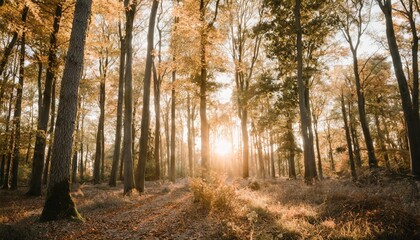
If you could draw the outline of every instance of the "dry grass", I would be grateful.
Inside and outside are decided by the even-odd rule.
[[[219,212],[212,216],[220,219],[224,223],[220,231],[220,236],[227,236],[226,239],[368,239],[419,239],[420,220],[420,205],[419,182],[411,178],[390,176],[378,173],[374,176],[366,176],[359,182],[355,183],[350,180],[327,180],[319,182],[312,186],[305,185],[302,181],[281,179],[261,181],[236,179],[227,184],[226,181],[218,181],[216,185],[201,181],[192,183],[194,194],[199,196],[201,205],[211,205],[211,201],[207,202],[201,199],[213,199],[217,197],[225,198],[226,192],[216,190],[226,188],[235,189],[235,193],[229,192],[229,196],[236,200],[236,204],[230,204],[230,214]]]
[[[317,183],[313,186],[308,186],[300,181],[296,181],[283,179],[275,181],[266,181],[261,184],[261,189],[257,191],[247,188],[240,187],[237,192],[239,200],[247,211],[255,211],[258,215],[258,219],[254,225],[257,230],[254,234],[256,239],[383,239],[419,239],[419,235],[420,197],[417,183],[412,179],[407,178],[395,180],[381,178],[380,184],[368,185],[355,184],[349,180],[328,180]],[[243,186],[247,183],[242,183],[238,185]]]

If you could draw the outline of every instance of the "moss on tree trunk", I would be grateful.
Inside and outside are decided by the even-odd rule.
[[[68,179],[67,181],[63,181],[58,183],[51,187],[48,193],[47,199],[42,213],[40,219],[41,222],[52,221],[63,219],[66,219],[80,221],[84,221],[80,214],[79,214],[71,197],[70,192],[70,183]]]

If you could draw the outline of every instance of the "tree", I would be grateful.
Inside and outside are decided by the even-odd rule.
[[[260,33],[258,31],[253,37],[248,33],[251,29],[250,23],[258,16],[254,16],[256,9],[259,13],[259,24],[261,24],[262,18],[262,14],[261,7],[251,1],[239,0],[233,1],[230,11],[230,27],[232,47],[232,54],[235,65],[235,84],[237,93],[238,115],[241,122],[242,150],[243,151],[242,158],[243,167],[242,174],[243,178],[249,178],[249,151],[248,116],[248,103],[250,82],[253,77],[254,69],[256,61],[257,61],[262,38]],[[245,58],[250,54],[250,59]],[[250,43],[248,42],[251,40],[255,40]]]
[[[346,138],[348,150],[350,167],[351,167],[351,173],[353,180],[356,180],[357,178],[354,161],[353,152],[351,139],[349,126],[347,116],[346,108],[345,104],[345,100],[343,90],[342,90],[341,94],[340,98],[341,96],[340,102],[341,100],[341,107],[344,124],[344,126]]]
[[[77,111],[78,92],[78,88],[82,73],[84,56],[85,42],[92,2],[91,0],[78,0],[76,3],[69,46],[60,92],[60,99],[58,108],[55,135],[52,152],[51,167],[51,172],[47,196],[40,220],[45,221],[64,219],[81,219],[70,194],[70,167],[72,154],[73,136]]]
[[[388,45],[392,60],[395,74],[398,84],[404,115],[404,119],[406,123],[410,154],[411,164],[411,171],[413,175],[420,176],[420,118],[418,108],[418,100],[412,98],[405,73],[404,72],[400,54],[395,34],[392,13],[392,7],[391,0],[376,0],[381,9],[385,17],[386,25],[386,33]],[[413,91],[419,91],[417,89]]]
[[[269,11],[269,21],[265,22],[261,27],[269,44],[267,44],[267,51],[268,57],[277,60],[279,72],[284,75],[288,74],[297,79],[302,138],[303,142],[305,165],[305,181],[310,182],[317,177],[313,141],[313,137],[311,113],[309,102],[311,80],[316,72],[320,70],[321,65],[319,59],[322,54],[321,48],[325,43],[327,38],[332,32],[334,25],[334,17],[332,7],[328,1],[283,1],[265,0],[266,6]],[[296,71],[291,72],[292,68]]]
[[[317,177],[315,162],[315,155],[314,153],[312,132],[310,111],[308,102],[309,102],[308,96],[305,92],[309,86],[306,86],[303,79],[303,60],[302,37],[301,14],[301,0],[296,0],[295,9],[294,8],[295,18],[295,23],[297,39],[296,43],[297,51],[297,76],[299,99],[299,103],[301,123],[301,129],[303,144],[304,152],[305,174],[305,181],[310,182]]]
[[[41,194],[42,177],[44,165],[48,121],[50,116],[51,102],[51,97],[53,88],[53,84],[57,70],[57,35],[60,28],[60,24],[63,8],[63,1],[58,1],[55,11],[53,25],[53,29],[50,35],[50,44],[48,54],[48,63],[44,91],[42,98],[42,104],[39,112],[38,127],[36,136],[32,170],[31,178],[27,195],[40,196]]]
[[[158,65],[159,71],[156,70],[156,65],[157,64],[153,63],[153,75],[154,97],[155,119],[155,140],[154,144],[155,172],[155,179],[161,179],[160,163],[161,131],[161,113],[160,115],[161,109],[161,86],[164,73],[162,67],[162,47],[163,43],[162,34],[163,30],[160,24],[162,19],[163,11],[163,0],[160,3],[160,10],[157,21],[157,27],[159,39],[158,44]]]
[[[133,159],[132,144],[133,140],[132,137],[133,133],[132,128],[133,117],[132,90],[132,65],[133,51],[132,46],[133,30],[133,26],[136,9],[137,5],[137,1],[124,0],[124,4],[126,17],[125,31],[126,31],[125,37],[126,45],[126,62],[125,75],[124,98],[124,134],[123,141],[122,158],[121,158],[124,163],[124,194],[129,194],[135,187],[133,168]]]
[[[169,179],[173,182],[177,181],[176,180],[176,171],[175,160],[176,134],[175,124],[176,110],[176,93],[175,89],[176,75],[176,69],[175,67],[172,71],[172,76],[171,97],[171,118],[170,151],[170,159],[168,169],[169,167]],[[176,60],[177,54],[176,44],[174,44],[174,48],[172,59],[174,63]],[[174,31],[176,31],[177,25],[179,22],[179,17],[175,15],[174,21],[175,25],[174,27]],[[177,2],[179,6],[179,1],[177,1]]]
[[[10,133],[10,122],[12,109],[13,97],[13,90],[10,94],[9,102],[8,107],[8,111],[6,119],[6,125],[5,130],[6,136],[4,140],[4,144],[2,150],[1,158],[0,173],[0,187],[7,189],[9,186],[9,181],[10,159],[11,161],[10,149],[12,145],[13,141],[13,136],[8,136],[13,134]]]
[[[353,69],[356,88],[358,109],[359,113],[359,119],[361,124],[368,155],[369,166],[371,169],[377,167],[377,163],[374,146],[366,116],[365,96],[360,76],[358,56],[358,49],[360,45],[362,35],[363,35],[367,28],[369,19],[366,20],[363,12],[366,7],[365,5],[369,3],[364,0],[360,0],[354,1],[346,0],[344,6],[340,4],[340,12],[344,14],[340,18],[340,28],[346,40],[349,44],[353,59]],[[353,38],[353,28],[355,28],[355,41]],[[368,9],[368,15],[370,15],[370,9]]]
[[[21,126],[21,120],[22,102],[24,81],[25,75],[24,76],[25,62],[25,58],[26,50],[25,52],[26,43],[25,39],[26,33],[26,22],[28,14],[28,9],[29,7],[25,4],[23,8],[23,12],[21,20],[23,25],[23,30],[20,37],[20,45],[19,68],[19,82],[17,87],[15,108],[13,121],[14,123],[14,139],[13,156],[11,170],[11,179],[10,190],[17,190],[18,176],[18,170],[20,154],[20,150]]]
[[[218,15],[219,8],[219,4],[220,0],[216,0],[214,10],[215,8],[213,17],[208,23],[206,19],[206,14],[209,4],[213,1],[200,0],[200,14],[199,21],[201,22],[200,37],[200,78],[200,112],[201,134],[201,162],[204,173],[203,171],[202,175],[204,176],[208,174],[209,168],[209,128],[206,109],[207,111],[207,73],[207,59],[206,48],[208,44],[208,36],[209,32],[213,27]]]
[[[151,81],[153,58],[153,53],[152,53],[154,45],[153,41],[154,39],[154,31],[157,11],[159,4],[159,0],[154,0],[152,5],[149,23],[148,35],[147,39],[148,43],[147,52],[144,81],[143,106],[141,126],[140,148],[139,157],[139,162],[137,166],[136,180],[137,188],[138,192],[144,192],[145,174],[146,168],[146,164],[148,152],[149,129],[150,121],[150,93]]]
[[[109,183],[110,186],[116,186],[117,173],[118,169],[118,164],[120,160],[121,142],[122,119],[123,113],[124,84],[126,52],[126,37],[122,33],[121,24],[119,21],[118,25],[120,45],[120,54],[119,61],[120,59],[119,70],[118,95],[117,110],[116,133],[115,137],[114,150],[113,159],[110,178]]]

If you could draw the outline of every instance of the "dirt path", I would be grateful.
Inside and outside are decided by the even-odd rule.
[[[128,197],[122,197],[121,186],[114,188],[110,188],[105,185],[94,186],[90,185],[83,186],[72,194],[79,211],[86,221],[83,223],[63,221],[44,223],[40,223],[36,221],[42,210],[44,197],[30,199],[22,196],[23,190],[11,193],[3,190],[0,194],[0,239],[126,239],[202,239],[215,234],[217,222],[210,218],[207,213],[193,204],[192,195],[185,181],[173,185],[168,184],[149,186],[145,194]]]

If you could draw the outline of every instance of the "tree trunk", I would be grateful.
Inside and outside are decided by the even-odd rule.
[[[126,49],[127,51],[126,60],[124,98],[124,132],[122,154],[122,160],[124,163],[124,194],[128,194],[135,188],[133,168],[133,150],[132,145],[133,141],[132,136],[133,131],[132,126],[133,120],[132,87],[132,57],[133,53],[132,46],[132,41],[133,23],[137,5],[137,1],[134,0],[129,6],[130,0],[124,0],[124,5],[126,9]]]
[[[419,4],[417,0],[409,0],[408,12],[407,13],[408,19],[410,24],[410,28],[412,36],[412,44],[411,48],[412,58],[412,71],[413,77],[412,97],[413,107],[412,107],[414,114],[419,114],[419,68],[418,61],[419,41],[419,37],[417,31],[416,20],[414,8],[416,7],[419,13]],[[420,118],[418,115],[417,118]]]
[[[200,21],[202,25],[201,33],[200,38],[200,61],[201,67],[200,84],[200,112],[201,134],[201,165],[202,171],[201,176],[206,177],[209,171],[209,129],[207,117],[207,58],[206,53],[207,37],[207,33],[205,17],[205,7],[204,0],[200,0]]]
[[[175,130],[176,124],[175,114],[176,102],[176,97],[175,86],[174,86],[176,79],[176,71],[172,71],[172,85],[173,83],[171,94],[171,137],[170,146],[171,150],[170,159],[170,166],[169,179],[173,182],[177,181],[176,180],[176,175],[175,155],[176,148],[175,150],[176,144],[176,128]]]
[[[194,158],[193,154],[193,150],[194,146],[192,132],[192,126],[193,122],[191,108],[191,98],[190,93],[188,93],[187,98],[187,133],[188,139],[187,137],[188,149],[188,157],[189,173],[189,177],[194,177],[194,162],[193,158]]]
[[[374,146],[366,116],[365,98],[361,84],[360,76],[359,72],[358,63],[358,59],[356,50],[352,46],[353,62],[353,68],[356,86],[357,99],[359,118],[361,125],[368,154],[368,158],[369,168],[372,169],[377,167],[377,159],[376,159]]]
[[[242,177],[244,178],[248,178],[249,176],[249,139],[248,128],[247,123],[248,113],[246,109],[243,109],[242,113],[241,114],[241,123],[242,143],[242,147],[243,159],[242,157],[243,163],[243,168]]]
[[[160,130],[161,126],[160,117],[160,91],[161,79],[161,75],[158,76],[155,65],[153,63],[154,89],[154,96],[155,118],[155,129],[154,154],[155,162],[154,171],[155,169],[154,177],[156,180],[160,179]],[[161,43],[161,39],[159,42],[159,48],[160,50]],[[159,57],[160,59],[160,55],[159,53]]]
[[[11,134],[10,129],[10,124],[11,114],[13,99],[13,89],[11,90],[8,108],[8,114],[7,112],[5,131],[5,138],[2,149],[1,161],[0,172],[0,187],[7,188],[8,188],[9,175],[10,165],[10,155],[9,153],[12,146],[9,142],[13,138],[8,136]],[[5,170],[7,170],[6,174]]]
[[[77,179],[78,156],[78,150],[79,152],[78,146],[79,148],[79,142],[81,142],[80,135],[80,128],[81,104],[80,98],[79,97],[78,104],[78,109],[76,117],[76,128],[74,134],[74,141],[73,145],[75,146],[73,150],[72,168],[72,172],[71,181],[73,183],[79,182],[80,179]]]
[[[314,127],[315,138],[317,154],[318,162],[318,169],[319,179],[322,180],[323,180],[323,174],[322,167],[321,156],[319,144],[318,131],[318,120],[317,118],[316,120],[314,116]]]
[[[20,52],[19,75],[19,85],[17,86],[16,101],[14,115],[14,138],[13,157],[11,169],[11,177],[10,190],[17,190],[18,176],[18,172],[20,153],[20,136],[21,138],[20,132],[22,104],[23,91],[24,81],[25,56],[26,52],[25,50],[26,42],[26,25],[27,13],[29,12],[24,10],[24,14],[22,16],[22,21],[24,30],[21,37],[20,48]],[[23,7],[27,9],[27,6]]]
[[[96,147],[96,151],[94,165],[94,184],[99,184],[103,180],[104,168],[104,134],[105,112],[105,96],[106,92],[105,92],[108,64],[109,66],[109,59],[107,50],[105,50],[106,54],[105,59],[101,58],[99,61],[99,69],[101,74],[100,91],[99,103],[100,107],[100,114],[98,128],[97,132]]]
[[[332,172],[336,172],[335,167],[333,153],[332,145],[331,128],[329,120],[327,123],[327,134],[328,148],[328,152],[330,160],[330,167]]]
[[[356,120],[352,112],[352,104],[349,100],[348,107],[349,122],[348,124],[350,129],[351,139],[354,147],[353,150],[356,164],[359,169],[362,165],[360,150],[360,146],[359,141],[356,125]]]
[[[42,77],[43,67],[43,63],[40,56],[38,56],[38,69],[37,84],[38,102],[38,108],[39,110],[42,109],[43,98],[42,95]],[[38,123],[39,121],[39,116],[38,118]]]
[[[56,103],[55,99],[56,91],[56,77],[53,81],[52,91],[51,100],[51,106],[50,127],[48,131],[49,138],[48,149],[46,158],[46,162],[43,171],[43,177],[42,181],[45,186],[47,184],[50,166],[51,155],[53,142],[54,133],[55,119],[55,115]]]
[[[403,68],[394,30],[394,26],[392,16],[392,5],[390,0],[377,0],[386,20],[386,33],[390,52],[392,59],[395,74],[398,83],[404,116],[405,121],[406,121],[411,163],[411,171],[413,175],[420,176],[420,121],[418,107],[418,102],[416,99],[412,102],[406,77]],[[414,103],[417,103],[417,106],[413,107]]]
[[[51,172],[46,201],[40,219],[42,221],[47,221],[63,219],[81,219],[72,199],[70,193],[70,166],[72,154],[73,136],[77,111],[78,91],[79,82],[82,77],[84,50],[89,18],[92,4],[91,0],[78,0],[76,4],[68,52],[61,85],[59,106],[58,107],[57,119],[54,142],[52,151]]]
[[[79,175],[79,179],[82,183],[84,180],[84,167],[85,169],[84,158],[84,120],[85,116],[83,112],[82,103],[83,99],[81,96],[79,104],[79,109],[81,116],[81,123],[80,148],[80,156]]]
[[[122,34],[121,28],[121,24],[119,22],[120,49],[120,54],[119,77],[118,93],[117,112],[117,116],[116,131],[114,149],[113,159],[110,178],[109,183],[110,186],[116,186],[118,167],[120,159],[121,146],[122,124],[123,109],[124,87],[124,73],[125,69],[126,49],[126,45],[125,38]],[[122,170],[122,162],[121,160],[121,171]],[[122,171],[120,172],[120,176],[122,175]]]
[[[30,124],[28,136],[28,143],[26,151],[25,162],[27,165],[29,162],[29,157],[31,149],[32,143],[32,138],[34,126],[34,104],[32,100],[30,107]],[[42,174],[42,171],[41,172]]]
[[[46,142],[48,123],[50,113],[51,99],[53,84],[57,70],[57,35],[59,31],[62,12],[62,7],[63,1],[59,1],[56,8],[54,16],[53,29],[50,35],[50,43],[48,55],[48,65],[46,74],[45,87],[42,99],[42,105],[39,112],[38,128],[36,137],[31,178],[27,195],[40,196],[41,194],[42,177],[44,165]]]
[[[78,158],[78,152],[76,149],[73,154],[72,165],[72,171],[71,182],[74,183],[78,182],[77,175]],[[76,144],[77,144],[76,140],[75,143]]]
[[[288,170],[289,178],[294,179],[296,179],[296,175],[295,158],[295,142],[294,138],[292,122],[292,118],[289,118],[287,122],[287,140],[289,144],[289,153],[288,164],[289,172]]]
[[[166,145],[165,143],[166,149],[166,163],[167,175],[169,178],[170,172],[170,141],[169,116],[169,110],[167,110],[164,115],[163,118],[164,122],[165,134],[165,139]],[[166,173],[166,170],[165,171]]]
[[[148,156],[149,124],[150,126],[150,95],[151,79],[152,69],[153,57],[152,53],[154,45],[153,41],[154,39],[154,31],[157,12],[159,2],[158,0],[154,0],[152,5],[149,23],[148,35],[147,40],[148,42],[144,81],[143,105],[141,125],[140,147],[139,158],[139,162],[137,166],[136,178],[137,190],[140,192],[144,192],[145,176],[146,167],[146,163]]]
[[[347,144],[348,148],[349,160],[351,169],[351,173],[353,180],[356,180],[357,178],[354,161],[353,155],[352,144],[350,133],[349,125],[348,123],[346,110],[345,105],[344,96],[342,92],[341,95],[341,107],[343,118]]]
[[[276,175],[275,170],[274,152],[273,146],[274,144],[272,135],[269,132],[269,144],[270,144],[269,148],[270,154],[271,170],[271,174],[272,178],[275,178]]]
[[[297,76],[299,95],[299,102],[301,122],[301,128],[304,152],[305,174],[305,181],[310,184],[317,177],[315,160],[315,156],[313,146],[313,140],[311,137],[311,125],[309,105],[305,104],[310,100],[305,97],[307,90],[309,86],[305,86],[303,78],[303,62],[302,51],[303,53],[301,18],[301,0],[297,0],[294,11],[295,13],[295,23],[297,38],[297,61],[298,67],[297,72]]]

